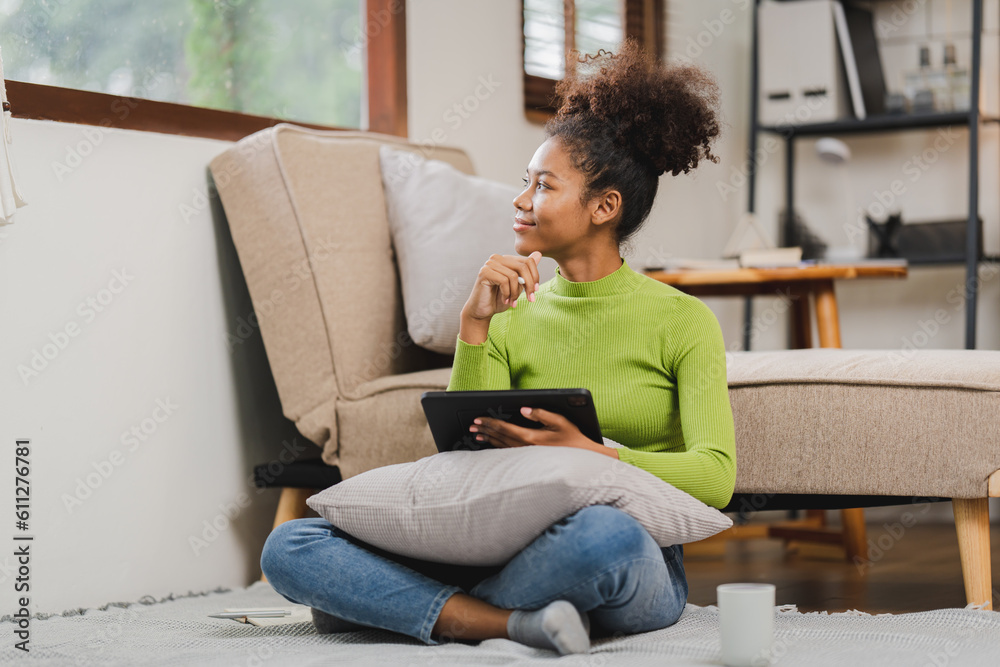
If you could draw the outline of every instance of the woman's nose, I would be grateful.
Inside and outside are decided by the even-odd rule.
[[[530,198],[525,198],[523,191],[513,199],[513,204],[516,209],[523,210],[530,208]],[[520,203],[524,201],[524,204]]]

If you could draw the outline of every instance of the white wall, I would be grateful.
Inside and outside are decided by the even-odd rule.
[[[17,119],[12,126],[16,161],[28,206],[18,211],[15,224],[0,228],[0,360],[0,438],[5,456],[0,492],[13,516],[14,439],[30,437],[31,545],[31,611],[49,613],[119,601],[246,585],[259,577],[259,552],[275,514],[277,490],[258,491],[247,482],[253,466],[277,458],[284,440],[292,442],[294,427],[283,418],[259,334],[228,351],[226,336],[253,310],[225,223],[213,219],[206,193],[207,161],[230,145],[226,142]],[[5,548],[0,559],[0,585],[6,614],[13,611],[14,548]],[[307,443],[306,454],[318,454],[318,448]],[[4,531],[8,546],[14,529]]]

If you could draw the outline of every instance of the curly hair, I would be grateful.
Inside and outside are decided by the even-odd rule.
[[[710,144],[720,133],[717,109],[719,98],[717,83],[709,73],[691,64],[665,64],[644,50],[634,37],[626,36],[616,54],[601,49],[595,56],[574,54],[578,64],[600,66],[599,72],[591,77],[581,74],[579,65],[556,84],[553,105],[559,102],[557,114],[545,124],[545,137],[558,139],[568,152],[573,165],[585,175],[581,202],[583,206],[595,196],[617,189],[622,195],[621,215],[615,230],[616,241],[620,245],[637,231],[650,212],[658,188],[659,176],[668,171],[675,175],[689,172],[704,158],[717,164],[719,158],[712,154]]]

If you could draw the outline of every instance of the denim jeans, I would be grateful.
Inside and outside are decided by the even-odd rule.
[[[683,545],[660,548],[642,525],[625,512],[608,505],[590,505],[558,521],[505,564],[494,566],[453,565],[420,560],[391,553],[367,544],[319,517],[295,519],[279,525],[267,538],[261,556],[261,568],[273,588],[290,602],[309,606],[354,623],[402,633],[432,645],[443,643],[432,630],[445,603],[454,593],[463,592],[502,609],[536,610],[562,598],[589,615],[592,638],[651,631],[675,624],[685,608],[688,589],[683,563]],[[446,630],[446,637],[460,637],[461,627]]]

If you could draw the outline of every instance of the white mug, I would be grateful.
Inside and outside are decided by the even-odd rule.
[[[775,601],[775,585],[763,583],[730,583],[717,586],[722,662],[728,667],[762,667],[770,664],[770,651],[774,637]]]

